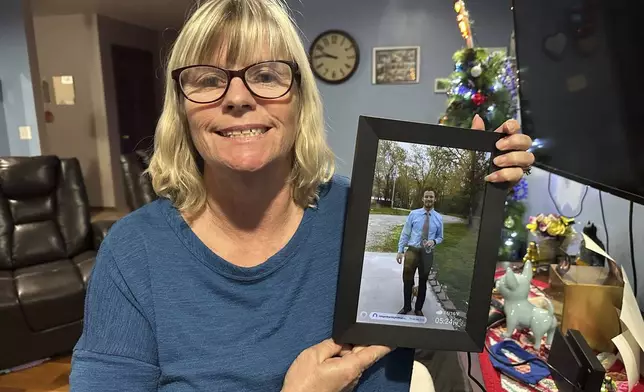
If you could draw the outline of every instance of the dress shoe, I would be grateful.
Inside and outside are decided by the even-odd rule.
[[[422,311],[420,310],[415,310],[414,312],[416,316],[418,316],[423,317],[424,315]]]
[[[405,315],[409,313],[411,310],[412,309],[407,309],[403,308],[397,313],[400,314]]]

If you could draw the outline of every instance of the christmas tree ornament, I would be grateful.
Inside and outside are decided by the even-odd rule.
[[[468,87],[461,85],[456,90],[456,94],[464,96],[472,93],[470,89]]]
[[[531,241],[528,246],[527,251],[524,257],[523,258],[523,262],[525,263],[527,262],[531,262],[533,266],[536,270],[536,265],[539,259],[539,255],[537,246],[536,242],[532,241]]]
[[[511,216],[508,216],[504,222],[504,226],[508,229],[512,229],[515,225],[515,223]]]
[[[473,94],[471,98],[473,103],[477,106],[481,106],[487,99],[481,92],[477,92]]]
[[[471,68],[470,73],[472,77],[477,78],[483,73],[481,65],[475,65],[475,66]]]

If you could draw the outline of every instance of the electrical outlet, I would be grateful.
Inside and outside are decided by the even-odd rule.
[[[20,139],[24,140],[28,140],[32,139],[31,128],[30,126],[20,126],[19,129]]]

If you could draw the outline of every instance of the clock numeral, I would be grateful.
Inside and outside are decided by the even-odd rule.
[[[345,63],[345,67],[348,69],[351,69],[351,65],[347,63]]]
[[[350,55],[352,56],[347,56],[347,59],[354,59],[357,57],[354,55]]]
[[[325,68],[325,69],[323,73],[325,76],[327,74],[329,70],[327,69],[329,68]]]
[[[319,45],[316,45],[316,50],[320,51],[324,51],[324,47],[320,44],[317,44]]]
[[[334,71],[332,71],[332,78],[335,79],[336,77],[336,72]]]
[[[333,45],[334,43],[334,46],[337,42],[338,37],[336,35],[332,35],[334,36],[331,36],[331,41]]]
[[[353,50],[353,46],[348,46],[350,47],[345,48],[345,52],[346,50],[347,52]]]
[[[329,42],[328,38],[324,37],[326,38],[323,38],[324,46],[327,47],[329,46]]]
[[[315,67],[318,69],[326,65],[324,63],[320,63]]]
[[[343,78],[346,74],[344,70],[345,69],[340,68],[340,73],[342,74]]]
[[[340,45],[341,46],[343,46],[344,42],[345,44],[346,38],[347,37],[343,37],[341,42]]]

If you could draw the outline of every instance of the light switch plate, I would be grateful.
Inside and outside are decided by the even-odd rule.
[[[31,128],[30,126],[20,126],[19,129],[20,139],[24,140],[28,140],[32,139]]]

